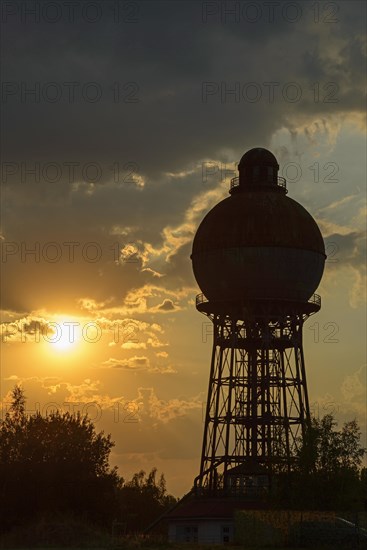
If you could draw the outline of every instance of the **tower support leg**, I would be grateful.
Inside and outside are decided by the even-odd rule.
[[[284,314],[280,311],[275,315],[264,304],[262,312],[257,309],[256,315],[245,315],[241,318],[225,315],[210,315],[214,328],[212,358],[206,410],[200,472],[195,481],[196,490],[201,493],[240,494],[252,496],[267,493],[273,476],[279,473],[291,471],[295,460],[295,455],[310,417],[302,342],[302,329],[305,318],[302,314]]]

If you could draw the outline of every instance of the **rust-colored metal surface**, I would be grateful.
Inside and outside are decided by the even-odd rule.
[[[245,191],[229,197],[219,203],[205,216],[198,229],[193,242],[193,255],[205,251],[239,247],[285,247],[309,250],[325,254],[324,242],[320,231],[315,221],[303,206],[283,194],[270,191]]]

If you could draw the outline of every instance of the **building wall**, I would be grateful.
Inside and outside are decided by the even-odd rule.
[[[200,544],[223,544],[233,541],[234,527],[233,521],[219,520],[195,520],[191,521],[169,522],[168,537],[170,542],[196,542]]]
[[[199,524],[198,542],[202,544],[221,544],[233,541],[233,522],[226,521],[222,520],[222,521],[204,521]]]

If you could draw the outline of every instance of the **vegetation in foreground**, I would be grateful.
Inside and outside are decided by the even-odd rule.
[[[158,477],[155,467],[147,474],[143,471],[136,473],[131,480],[125,481],[109,463],[109,455],[114,444],[109,434],[97,433],[93,424],[88,418],[56,411],[45,416],[38,414],[26,416],[24,390],[15,386],[11,408],[0,424],[0,548],[116,548],[189,549],[190,545],[173,545],[155,537],[143,537],[138,535],[167,509],[178,501],[167,493],[164,475]],[[361,448],[359,427],[355,421],[345,423],[341,430],[336,431],[336,422],[330,414],[320,420],[314,420],[296,459],[296,466],[290,477],[279,473],[277,488],[271,496],[272,507],[280,509],[329,510],[355,512],[367,509],[367,469],[360,469],[365,450]]]
[[[100,541],[104,545],[114,527],[114,535],[142,532],[150,523],[175,503],[176,499],[167,493],[164,475],[157,477],[157,471],[154,467],[148,475],[142,470],[126,481],[119,475],[116,467],[110,468],[109,455],[114,444],[109,434],[97,433],[93,424],[88,418],[68,413],[52,412],[45,417],[40,414],[26,415],[24,391],[20,388],[14,387],[12,404],[0,426],[0,535],[4,540],[10,536],[22,543],[22,537],[26,536],[27,543],[60,541],[61,544],[75,544],[74,540]]]
[[[295,462],[295,466],[292,472],[285,474],[280,472],[277,478],[277,482],[272,499],[274,507],[299,510],[323,510],[356,511],[367,510],[367,468],[361,467],[365,449],[361,447],[361,431],[355,419],[344,424],[341,430],[336,429],[337,424],[333,416],[329,414],[320,419],[313,418],[309,429],[300,445]]]

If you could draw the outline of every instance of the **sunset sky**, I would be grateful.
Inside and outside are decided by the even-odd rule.
[[[324,237],[328,258],[319,292],[323,309],[304,326],[304,344],[310,399],[315,415],[334,412],[339,423],[357,418],[366,441],[366,408],[365,299],[366,153],[364,102],[365,3],[357,1],[319,2],[150,2],[97,2],[43,2],[2,3],[2,124],[1,227],[2,325],[1,382],[2,411],[6,410],[14,384],[23,383],[29,412],[55,409],[88,412],[98,428],[112,434],[115,444],[110,461],[126,479],[141,468],[148,470],[155,466],[166,475],[168,490],[179,497],[189,490],[199,469],[203,423],[211,350],[211,329],[209,321],[195,309],[195,296],[199,291],[192,273],[190,255],[195,229],[211,207],[228,195],[229,182],[243,153],[253,147],[268,147],[277,158],[291,197],[301,203],[315,218]]]

